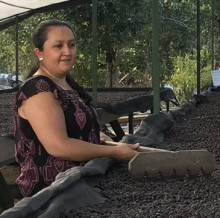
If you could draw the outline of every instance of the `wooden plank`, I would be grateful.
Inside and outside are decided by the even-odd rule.
[[[133,118],[134,123],[140,122],[141,121],[146,118],[149,114],[145,114],[141,115],[134,115]],[[129,117],[127,116],[121,116],[123,117],[119,117],[118,120],[120,124],[125,124],[129,122]]]
[[[215,169],[216,169],[217,165],[216,161],[211,153],[204,149],[198,150],[187,150],[171,151],[165,150],[159,151],[159,149],[154,150],[156,151],[150,152],[140,152],[135,155],[130,161],[128,165],[129,172],[134,179],[139,179],[146,175],[150,178],[157,177],[155,178],[162,177],[173,177],[184,178],[188,173],[190,177],[196,177],[202,174],[206,177],[210,177]]]

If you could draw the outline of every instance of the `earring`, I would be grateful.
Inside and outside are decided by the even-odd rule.
[[[43,59],[43,57],[41,57],[40,56],[39,61],[42,61]]]

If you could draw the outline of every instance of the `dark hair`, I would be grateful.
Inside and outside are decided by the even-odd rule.
[[[66,80],[74,90],[76,90],[81,98],[86,101],[86,102],[91,103],[92,99],[92,97],[86,92],[84,88],[79,85],[71,76],[69,73],[66,77]]]
[[[44,44],[47,39],[48,35],[48,33],[51,27],[64,26],[65,26],[71,30],[75,38],[76,38],[75,32],[74,31],[70,24],[67,23],[67,22],[59,20],[47,20],[40,23],[33,35],[32,41],[35,48],[37,48],[41,51],[43,51]],[[68,74],[66,78],[67,81],[73,89],[75,89],[79,94],[81,98],[88,102],[91,102],[92,98],[78,83],[76,83],[74,79]],[[39,60],[36,65],[33,67],[32,67],[27,76],[27,78],[30,78],[39,68]]]
[[[32,40],[34,47],[37,48],[41,51],[43,50],[43,46],[45,41],[47,40],[47,36],[49,31],[51,27],[61,26],[65,26],[69,28],[73,33],[73,34],[75,38],[75,33],[71,25],[64,21],[58,20],[48,20],[44,21],[40,24],[35,32],[34,32]]]

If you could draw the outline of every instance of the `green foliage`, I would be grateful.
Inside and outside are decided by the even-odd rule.
[[[82,54],[79,54],[77,58],[77,61],[75,66],[71,73],[74,79],[80,84],[86,87],[91,87],[92,82],[91,81],[92,76],[91,73],[90,69],[91,63],[91,59],[85,58],[87,57]]]
[[[197,64],[196,59],[191,56],[187,55],[184,58],[179,56],[175,58],[174,57],[173,63],[174,61],[174,71],[171,77],[165,82],[170,85],[174,88],[174,91],[178,100],[182,103],[183,103],[191,98],[196,91],[197,79]],[[201,87],[210,86],[211,84],[211,72],[210,67],[205,66],[207,67],[202,68],[201,71],[200,78],[201,76]]]
[[[194,92],[196,88],[196,63],[187,57],[183,60],[181,57],[177,57],[174,61],[176,64],[174,70],[174,72],[171,77],[170,81],[167,82],[174,88],[174,91],[179,101],[181,102],[185,100],[189,100]]]
[[[98,87],[103,87],[106,81],[106,53],[110,47],[117,47],[118,52],[119,80],[128,74],[136,86],[151,86],[152,64],[152,1],[144,0],[111,0],[109,1],[98,1],[98,22],[97,26],[98,40],[98,70],[97,68]],[[160,1],[160,59],[161,85],[168,83],[173,86],[179,98],[183,101],[190,98],[196,89],[196,74],[197,70],[196,55],[196,1],[184,0]],[[82,85],[86,87],[92,87],[92,71],[91,67],[92,61],[92,12],[90,4],[83,4],[76,7],[72,7],[55,11],[48,13],[37,14],[27,19],[19,24],[19,73],[25,76],[36,60],[33,50],[31,39],[32,32],[40,22],[47,19],[55,18],[68,21],[74,27],[77,38],[77,44],[78,56],[75,68],[71,72],[75,79]],[[201,1],[201,87],[210,84],[211,78],[211,2],[207,0]],[[12,27],[0,32],[0,71],[15,73],[15,29]],[[220,2],[215,1],[214,25],[215,27],[214,37],[215,51],[219,50],[220,43],[219,33],[220,16],[218,12],[220,8]],[[215,52],[215,57],[216,61],[220,61],[219,52]]]
[[[0,48],[1,46],[0,55],[0,72],[6,72],[15,73],[15,65],[9,64],[7,63],[15,63],[15,55],[16,51],[15,42],[15,38],[14,33],[16,32],[12,29],[14,28],[9,28],[1,33],[0,38]]]

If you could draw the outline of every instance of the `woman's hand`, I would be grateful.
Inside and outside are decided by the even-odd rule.
[[[105,141],[105,144],[108,145],[112,146],[116,146],[115,149],[115,158],[119,160],[127,162],[131,160],[137,153],[139,151],[137,151],[139,147],[139,143],[135,144],[130,144],[118,142],[109,141]]]
[[[139,144],[132,144],[120,143],[121,142],[117,143],[116,148],[115,158],[124,162],[129,162],[138,152],[137,150],[139,146]]]

